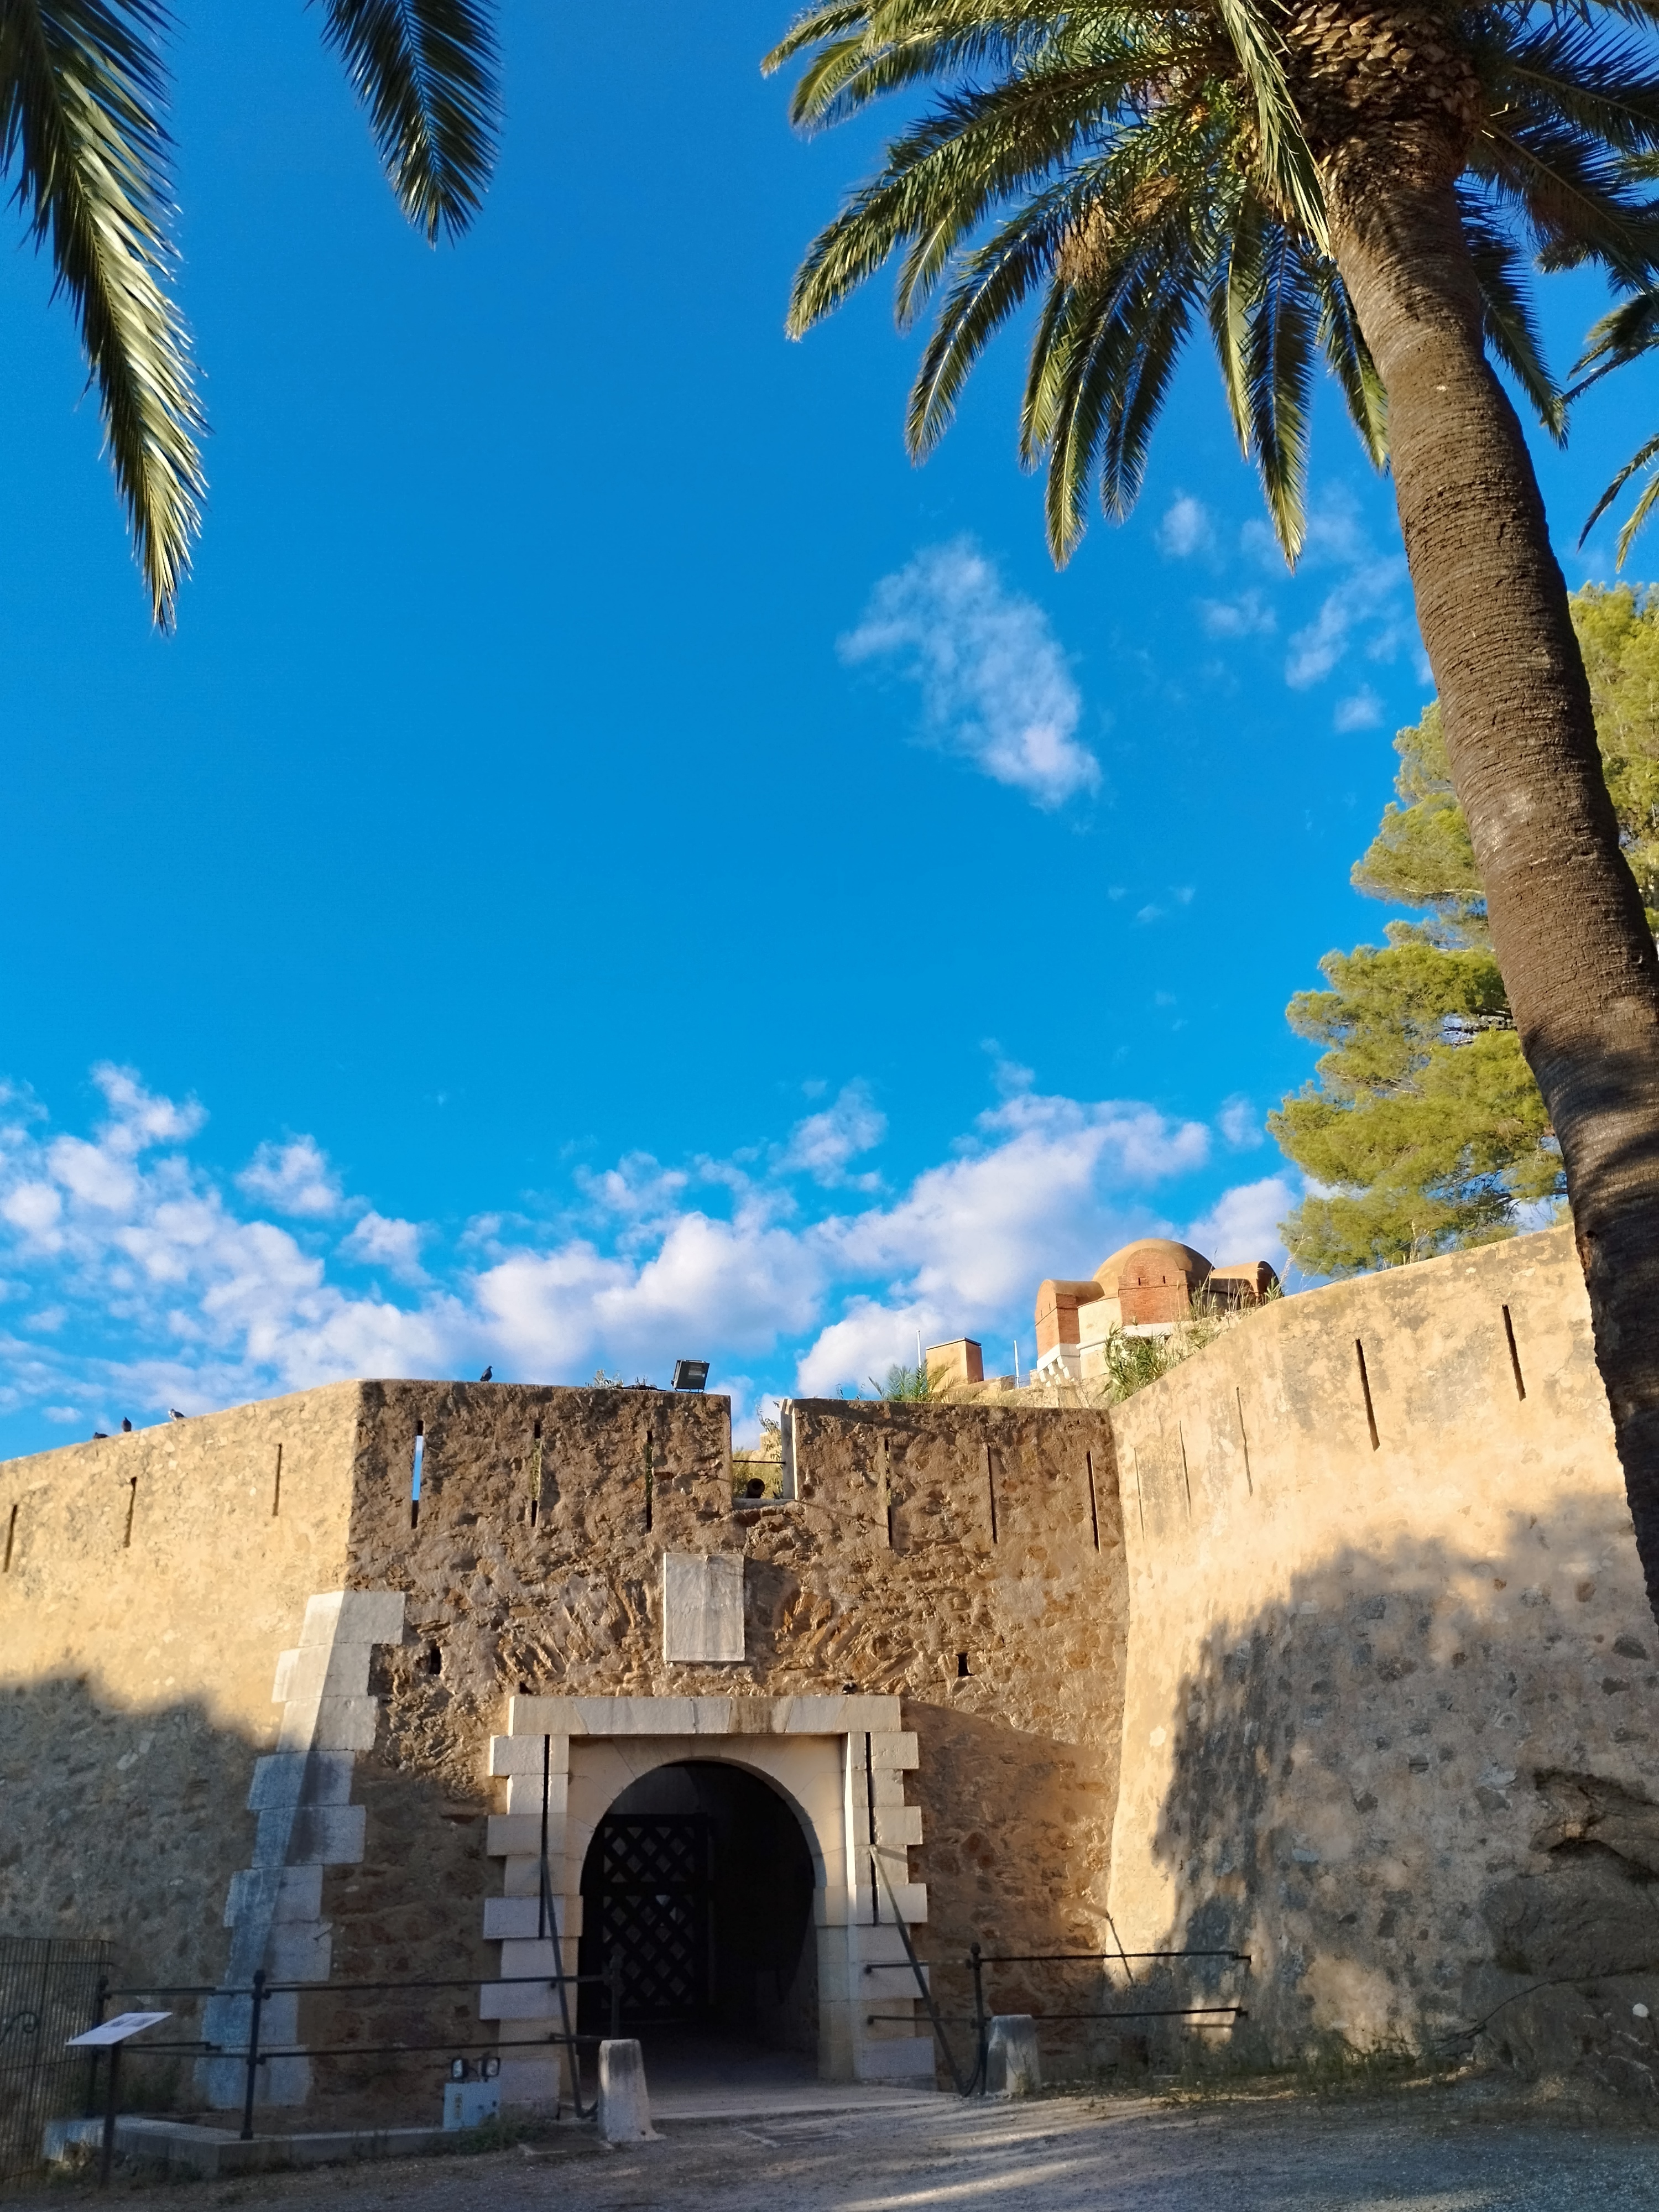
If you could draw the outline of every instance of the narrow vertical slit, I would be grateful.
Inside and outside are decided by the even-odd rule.
[[[1518,1399],[1524,1401],[1527,1395],[1510,1309],[1505,1304],[1502,1308],[1506,1341]]]
[[[131,1547],[138,1478],[135,1476],[130,1479],[130,1492],[124,1537],[124,1549]]]
[[[1184,1442],[1184,1428],[1178,1421],[1177,1430],[1188,1518],[1190,1523],[1192,1513],[1192,1504],[1188,1465]]]
[[[645,1494],[644,1527],[647,1533],[652,1533],[653,1522],[653,1443],[651,1437],[647,1431],[644,1447],[644,1475]]]
[[[969,1655],[965,1650],[957,1654],[957,1676],[958,1680],[969,1679],[970,1674]]]
[[[994,1546],[1000,1541],[995,1477],[995,1456],[990,1446],[985,1446],[985,1462],[989,1507],[991,1537]]]
[[[19,1506],[15,1502],[9,1510],[4,1550],[3,1567],[0,1571],[8,1573],[11,1571]]]
[[[1144,1504],[1144,1496],[1139,1474],[1138,1455],[1132,1447],[1130,1454],[1135,1484],[1139,1525],[1141,1533],[1144,1536],[1146,1530]]]
[[[278,1442],[276,1452],[271,1511],[271,1517],[277,1517],[280,1512],[283,1446]]]
[[[543,1485],[543,1452],[541,1424],[538,1420],[533,1426],[529,1506],[527,1519],[532,1528],[537,1525]]]
[[[1235,1392],[1248,1492],[1253,1497],[1253,1481],[1248,1442],[1242,1403],[1242,1389],[1236,1386]]]
[[[886,1534],[888,1548],[891,1550],[894,1547],[895,1517],[895,1510],[890,1499],[886,1509]]]
[[[410,1525],[412,1530],[418,1527],[422,1477],[424,1446],[423,1422],[416,1422],[412,1454]]]
[[[1380,1448],[1380,1435],[1376,1419],[1362,1340],[1356,1339],[1355,1343],[1358,1370],[1371,1446],[1374,1450]]]
[[[1091,1452],[1085,1452],[1085,1461],[1093,1547],[1098,1553],[1100,1546],[1097,1495]]]
[[[867,1732],[864,1737],[866,1788],[866,1799],[872,1914],[872,1923],[879,1924],[879,1878],[877,1863],[877,1818],[873,1786],[873,1761],[871,1738]]]

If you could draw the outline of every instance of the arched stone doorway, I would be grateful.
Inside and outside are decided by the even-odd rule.
[[[604,1973],[614,1955],[621,1972],[621,2030],[645,2044],[649,2071],[712,2081],[739,2072],[810,2079],[817,2073],[819,2035],[815,1864],[798,1814],[769,1782],[732,1762],[702,1759],[664,1763],[635,1781],[614,1800],[596,1826],[582,1865],[580,1973]],[[589,1984],[582,1990],[583,2030],[609,2033],[609,1993]]]

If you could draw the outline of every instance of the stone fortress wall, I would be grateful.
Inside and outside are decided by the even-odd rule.
[[[273,2010],[271,2035],[303,2053],[344,2042],[499,2039],[509,2102],[545,2099],[551,1998],[514,1984],[554,1964],[537,1896],[543,1808],[567,1963],[580,1955],[582,1854],[614,1793],[662,1763],[711,1758],[764,1778],[794,1806],[815,1862],[820,2063],[830,2075],[901,2077],[932,2063],[900,1966],[895,1905],[933,1960],[988,1950],[1231,1948],[1251,1954],[1249,1978],[1210,1976],[1214,2001],[1248,2004],[1240,2048],[1280,2059],[1326,2040],[1425,2042],[1494,2014],[1487,2046],[1540,2066],[1579,2054],[1618,2085],[1638,1989],[1659,2010],[1647,1876],[1659,1872],[1658,1668],[1570,1240],[1559,1231],[1269,1304],[1109,1414],[1070,1385],[941,1405],[799,1401],[785,1409],[786,1498],[733,1501],[726,1402],[671,1392],[421,1382],[354,1382],[0,1466],[0,1934],[109,1934],[123,1976],[241,1983],[255,1966],[307,1986]],[[343,2120],[434,2105],[438,2062],[300,2057],[262,2069],[260,2099]],[[337,1985],[392,1976],[463,1984],[386,2008]],[[998,1984],[1001,2009],[1054,2002],[1041,1976]],[[225,1998],[208,2033],[234,2051],[246,2023]],[[235,2060],[198,2078],[210,2102],[240,2092]],[[946,2013],[966,2009],[966,1980],[947,1966],[935,1978]]]
[[[1562,1228],[1273,1302],[1114,1412],[1132,1590],[1122,1759],[1110,1892],[1115,1924],[1130,1948],[1210,1944],[1251,1954],[1251,2036],[1279,2056],[1328,2039],[1467,2049],[1462,2030],[1493,2014],[1483,2046],[1541,2069],[1585,2063],[1616,2087],[1653,2066],[1656,2051],[1632,2002],[1658,2004],[1659,1923],[1648,1885],[1659,1866],[1659,1642],[1645,1600],[1571,1232]]]
[[[1049,1410],[799,1403],[791,1409],[792,1498],[733,1502],[726,1401],[659,1391],[349,1382],[0,1468],[0,1531],[17,1521],[0,1592],[0,1933],[110,1935],[120,1977],[246,1983],[254,1967],[315,1987],[271,2002],[264,2040],[274,2047],[501,2037],[504,2087],[535,2102],[552,2084],[522,2049],[552,2025],[544,1990],[531,2008],[498,1978],[552,1965],[511,1910],[527,1872],[523,1792],[542,1788],[513,1763],[527,1712],[555,1699],[616,1708],[612,1723],[545,1730],[578,1796],[586,1733],[653,1741],[662,1759],[712,1755],[768,1771],[737,1739],[781,1729],[834,1747],[846,1826],[840,1922],[891,1922],[872,1893],[869,1843],[878,1844],[901,1908],[943,1953],[1101,1943],[1118,1747],[1126,1588],[1109,1422]],[[900,1955],[890,1924],[842,1963],[840,2013],[825,1999],[826,2071],[878,2075],[933,2063],[901,1985],[879,1990],[893,2021],[871,2025],[864,1966]],[[298,2058],[261,2068],[260,2100],[349,2119],[435,2101],[441,2057],[400,2065]],[[678,1658],[664,1606],[673,1563],[731,1566],[741,1609],[735,1656]],[[465,1988],[387,2003],[328,1987],[383,1978],[457,1978]],[[562,1875],[568,1965],[582,1933],[576,1835]],[[246,2005],[210,2008],[206,2033],[229,2050],[246,2039]],[[234,2060],[200,2078],[210,2102],[240,2100]],[[723,1709],[721,1741],[690,1741]]]

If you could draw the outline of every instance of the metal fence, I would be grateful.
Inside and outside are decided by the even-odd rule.
[[[69,2039],[84,2031],[98,2014],[109,1963],[109,1944],[101,1941],[0,1938],[0,2184],[20,2179],[40,2168],[45,2123],[79,2109],[88,2094],[88,2067],[86,2057],[64,2048]]]

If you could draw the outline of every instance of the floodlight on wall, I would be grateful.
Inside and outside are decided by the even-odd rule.
[[[710,1362],[681,1359],[675,1363],[672,1388],[676,1391],[702,1392],[705,1389]]]

